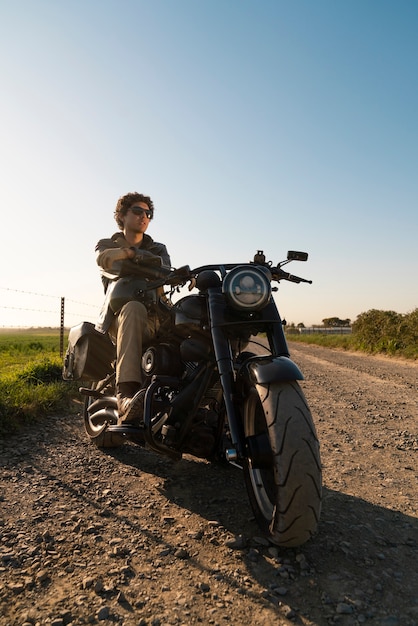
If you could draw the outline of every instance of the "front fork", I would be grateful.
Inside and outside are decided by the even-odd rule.
[[[225,302],[224,297],[217,289],[208,289],[208,308],[210,327],[214,348],[214,352],[225,404],[226,412],[232,444],[232,448],[226,451],[226,458],[230,461],[236,461],[245,457],[245,439],[242,418],[237,412],[235,400],[235,374],[233,364],[233,357],[230,344],[224,333],[225,319],[224,313],[225,309]]]

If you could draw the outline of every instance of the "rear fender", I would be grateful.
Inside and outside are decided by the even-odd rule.
[[[259,384],[263,385],[275,382],[282,382],[300,380],[304,379],[303,375],[299,368],[290,358],[283,356],[252,356],[241,365],[238,376],[248,381],[253,384]]]

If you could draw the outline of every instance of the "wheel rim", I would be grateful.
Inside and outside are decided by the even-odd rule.
[[[271,520],[274,512],[276,488],[274,478],[274,467],[261,469],[252,466],[252,459],[248,457],[248,474],[251,484],[252,490],[261,514],[268,523]],[[245,434],[247,437],[252,435],[267,434],[267,426],[263,409],[258,394],[255,389],[252,389],[246,402],[244,418],[244,424]]]

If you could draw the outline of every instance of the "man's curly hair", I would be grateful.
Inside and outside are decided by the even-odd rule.
[[[153,217],[154,210],[154,206],[153,202],[150,197],[136,192],[132,192],[120,197],[118,201],[114,212],[114,216],[117,223],[120,229],[123,230],[124,225],[121,218],[125,216],[130,207],[136,203],[141,202],[146,203],[151,212]]]

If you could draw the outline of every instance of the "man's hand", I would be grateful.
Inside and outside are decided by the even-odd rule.
[[[160,267],[162,264],[162,259],[158,256],[150,252],[150,251],[138,249],[134,247],[132,247],[128,250],[133,253],[133,256],[129,256],[128,258],[132,259],[134,263],[140,265],[142,264]]]

